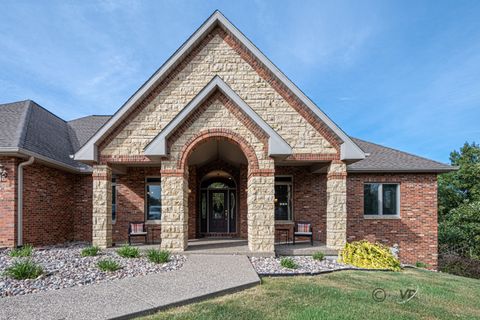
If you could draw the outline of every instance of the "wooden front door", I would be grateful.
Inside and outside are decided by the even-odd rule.
[[[211,232],[228,233],[228,228],[228,192],[223,190],[214,191],[210,191],[209,216],[209,231]]]

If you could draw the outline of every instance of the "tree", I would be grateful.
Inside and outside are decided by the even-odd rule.
[[[450,172],[439,176],[438,182],[439,204],[439,215],[440,221],[444,221],[452,209],[459,207],[462,203],[469,202],[480,201],[480,146],[474,142],[470,144],[467,141],[459,151],[454,150],[450,155],[451,165],[459,167],[457,171]]]

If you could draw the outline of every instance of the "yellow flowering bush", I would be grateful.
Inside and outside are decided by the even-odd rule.
[[[339,253],[339,261],[343,263],[352,265],[357,267],[369,269],[386,269],[394,271],[401,271],[400,262],[391,252],[387,246],[377,243],[373,243],[363,240],[364,241],[359,241],[348,243],[345,246]]]

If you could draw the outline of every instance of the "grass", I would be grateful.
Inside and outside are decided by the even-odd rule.
[[[313,254],[312,257],[315,260],[322,261],[324,259],[325,255],[323,252],[317,252]]]
[[[139,249],[126,244],[127,245],[124,245],[116,251],[119,256],[126,258],[136,258],[140,257],[140,253]]]
[[[281,266],[285,268],[292,269],[296,269],[298,266],[292,258],[288,257],[283,257],[285,258],[281,258],[280,263]]]
[[[118,270],[122,268],[121,267],[116,261],[108,259],[104,259],[106,260],[102,260],[98,261],[97,265],[99,269],[105,272],[113,272]]]
[[[90,246],[83,249],[82,248],[81,255],[82,257],[93,256],[97,256],[100,251],[100,248],[97,246]]]
[[[34,279],[41,275],[43,271],[42,267],[28,259],[26,260],[19,260],[15,261],[13,265],[7,268],[3,274],[7,276],[17,280]]]
[[[144,319],[156,320],[171,319],[191,319],[195,320],[218,319],[266,319],[297,319],[301,320],[314,319],[367,319],[378,320],[398,319],[402,320],[413,319],[480,319],[480,281],[473,279],[415,269],[408,269],[402,272],[381,272],[347,271],[333,273],[320,276],[271,278],[264,278],[261,285],[241,292],[182,307],[170,309]],[[418,286],[419,291],[416,296],[407,303],[400,304],[401,298],[400,290],[414,289]],[[383,288],[387,294],[385,301],[377,303],[372,297],[372,291],[377,288]]]
[[[159,250],[151,249],[147,251],[147,258],[153,263],[159,264],[160,263],[166,263],[170,261],[170,252],[166,250]]]
[[[17,248],[11,251],[10,254],[11,257],[29,257],[32,255],[33,251],[33,246],[28,244],[20,248]]]

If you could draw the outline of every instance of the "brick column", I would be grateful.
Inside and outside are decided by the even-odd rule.
[[[177,174],[169,175],[162,173],[161,182],[162,215],[161,236],[162,239],[161,244],[162,249],[173,251],[184,251],[188,245],[188,177],[182,174]]]
[[[93,172],[93,197],[92,209],[93,213],[92,218],[92,243],[102,248],[110,247],[112,244],[112,188],[111,184],[112,176],[111,168],[105,165],[95,165]]]
[[[16,158],[12,158],[0,157],[0,164],[6,172],[6,177],[3,179],[0,178],[0,247],[14,247],[16,244],[16,227],[17,203],[16,199],[17,193],[17,162]]]
[[[338,249],[342,248],[346,242],[346,224],[347,220],[346,197],[347,190],[346,185],[346,179],[347,175],[345,162],[337,161],[332,161],[328,169],[327,180],[327,201],[326,242],[327,247]]]
[[[274,175],[272,173],[265,175],[253,175],[248,178],[247,199],[248,242],[249,250],[254,253],[261,253],[274,254],[274,236],[275,232],[274,211]]]

